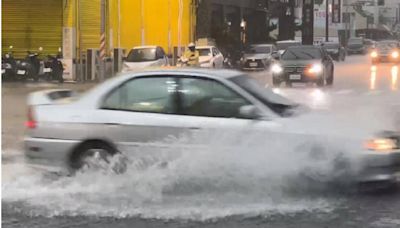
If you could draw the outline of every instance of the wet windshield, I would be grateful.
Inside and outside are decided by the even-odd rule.
[[[363,44],[363,40],[361,39],[349,39],[348,44]]]
[[[250,54],[267,53],[271,53],[271,46],[258,46],[254,45],[249,47],[245,50],[245,53]]]
[[[276,113],[281,116],[286,116],[290,115],[289,110],[297,106],[298,105],[282,96],[275,93],[270,89],[262,86],[255,80],[246,75],[242,75],[235,77],[231,78],[230,80],[242,88],[252,95],[269,108]]]
[[[210,48],[198,48],[200,49],[196,49],[199,53],[200,56],[207,56],[211,55],[211,53]]]
[[[156,49],[154,48],[144,48],[140,49],[132,49],[128,55],[126,61],[127,62],[138,62],[155,61],[156,59]]]
[[[280,50],[284,50],[291,46],[297,46],[302,45],[298,42],[278,42],[276,45],[277,49]]]
[[[315,48],[288,48],[283,54],[281,58],[283,60],[303,60],[320,59],[321,57],[321,52],[319,49]]]
[[[339,44],[337,43],[327,43],[322,46],[326,49],[338,49],[339,48]]]

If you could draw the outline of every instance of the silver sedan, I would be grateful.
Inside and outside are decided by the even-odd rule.
[[[179,69],[164,69],[129,73],[110,79],[80,97],[68,90],[51,90],[32,93],[28,99],[29,110],[27,123],[28,133],[25,142],[26,157],[33,167],[55,170],[72,171],[84,167],[88,158],[99,155],[106,160],[114,155],[129,153],[139,146],[169,146],[168,137],[174,136],[178,137],[184,133],[201,130],[241,131],[244,129],[265,134],[265,140],[285,140],[285,144],[294,144],[300,148],[304,147],[304,142],[317,142],[325,144],[330,135],[324,135],[324,131],[305,123],[300,117],[312,113],[302,106],[296,104],[260,85],[248,76],[240,72],[223,70]],[[335,135],[343,145],[352,143],[352,153],[356,154],[358,167],[354,174],[356,181],[397,181],[400,168],[400,142],[398,134],[388,132],[366,138],[357,138],[349,132]],[[243,134],[242,137],[251,137],[251,134]],[[313,150],[320,148],[316,145]],[[322,137],[323,140],[315,140]]]

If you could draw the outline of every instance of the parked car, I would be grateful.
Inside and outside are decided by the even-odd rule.
[[[344,165],[340,156],[334,159],[331,154],[326,158],[338,163],[331,165],[341,172],[347,168],[352,171],[342,178],[356,182],[393,182],[397,180],[400,163],[400,136],[394,132],[358,136],[347,131],[333,132],[321,131],[322,126],[309,127],[309,122],[302,121],[300,117],[311,118],[318,117],[318,113],[308,113],[300,106],[266,88],[250,77],[240,72],[223,70],[179,69],[170,69],[130,73],[109,79],[81,97],[72,97],[73,93],[68,90],[51,90],[35,92],[29,95],[28,104],[27,136],[25,140],[25,153],[28,164],[33,167],[62,172],[72,172],[83,167],[91,167],[92,161],[102,161],[106,163],[112,160],[112,165],[123,164],[126,159],[111,159],[112,156],[128,153],[132,159],[139,159],[160,148],[171,148],[173,152],[183,145],[185,153],[195,153],[189,149],[194,145],[197,149],[200,144],[191,144],[190,140],[184,140],[177,144],[165,139],[203,129],[223,133],[224,138],[228,132],[244,133],[243,137],[251,137],[251,133],[260,133],[266,136],[264,140],[288,142],[293,145],[295,153],[297,148],[307,153],[303,146],[313,142],[313,148],[322,148],[313,153],[314,149],[310,148],[309,159],[317,157],[324,158],[325,146],[330,136],[350,149],[343,151],[344,156],[350,154],[355,164]],[[235,143],[225,147],[237,147]]]
[[[216,47],[212,46],[197,46],[196,49],[199,53],[199,61],[200,67],[207,68],[223,68],[224,62],[224,57],[220,51]]]
[[[263,70],[269,67],[273,59],[271,55],[277,50],[275,46],[271,44],[253,44],[246,48],[243,55],[241,59],[241,65],[243,70]]]
[[[158,46],[138,46],[131,49],[126,58],[124,58],[123,68],[122,71],[124,72],[134,70],[142,69],[148,67],[156,67],[165,66],[169,65],[169,60],[162,47]]]
[[[315,82],[319,86],[332,85],[334,80],[334,67],[333,60],[325,50],[324,48],[318,46],[304,45],[299,46],[291,46],[284,52],[280,59],[279,63],[272,65],[271,69],[273,76],[273,86],[279,86],[283,82],[285,82],[287,86],[291,86],[293,82]]]
[[[337,42],[326,42],[322,44],[323,47],[326,51],[334,60],[339,61],[345,61],[346,55],[346,49]]]
[[[283,41],[278,41],[276,42],[276,46],[278,50],[278,52],[280,55],[283,54],[283,53],[288,47],[293,46],[297,46],[301,45],[301,42],[296,40],[281,40]]]
[[[364,39],[359,37],[354,37],[356,38],[351,38],[348,40],[347,47],[347,52],[349,55],[352,54],[363,54],[363,55],[367,53],[367,49],[364,42]]]
[[[376,64],[382,62],[390,62],[399,63],[400,61],[400,45],[398,41],[392,40],[384,40],[386,41],[381,41],[377,43],[375,48],[370,52],[371,60],[372,64]]]

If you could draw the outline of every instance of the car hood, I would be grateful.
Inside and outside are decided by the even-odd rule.
[[[288,66],[305,66],[315,63],[320,63],[321,61],[316,59],[313,59],[309,60],[281,60],[280,63],[283,67]]]
[[[271,57],[271,55],[266,53],[257,53],[255,54],[244,54],[243,58],[244,57],[246,59],[267,59]]]
[[[140,69],[152,66],[158,66],[158,62],[157,60],[155,61],[138,62],[124,62],[124,68],[129,70]]]
[[[212,61],[212,56],[199,56],[199,62],[201,63],[205,63],[210,61],[211,59]]]

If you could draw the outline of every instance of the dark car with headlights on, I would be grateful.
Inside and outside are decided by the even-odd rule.
[[[271,69],[273,77],[273,86],[279,86],[283,82],[285,82],[287,86],[291,86],[293,82],[302,82],[306,83],[311,82],[315,83],[319,86],[332,85],[334,80],[334,66],[332,58],[329,55],[324,48],[316,46],[306,45],[299,46],[293,46],[288,48],[282,55],[279,62],[272,65]]]
[[[342,46],[337,42],[326,42],[321,45],[332,58],[333,59],[337,61],[345,61],[346,55],[346,51],[344,47]]]
[[[356,38],[351,38],[348,40],[347,47],[347,53],[350,54],[366,54],[367,50],[366,45],[365,47],[364,39],[362,38],[354,37]]]
[[[370,55],[372,64],[376,64],[382,62],[390,62],[399,63],[400,61],[400,57],[399,42],[390,40],[385,40],[387,41],[381,41],[376,44],[375,48],[371,51]]]
[[[276,47],[274,45],[270,44],[253,44],[246,48],[244,53],[241,59],[242,67],[243,70],[263,70],[270,66],[271,62],[272,62],[272,58],[271,54],[275,51],[276,51]]]

